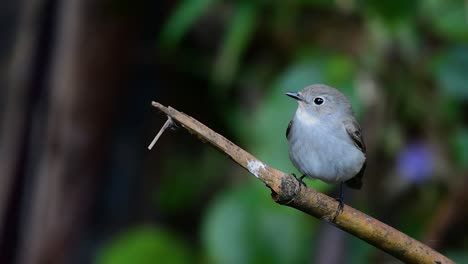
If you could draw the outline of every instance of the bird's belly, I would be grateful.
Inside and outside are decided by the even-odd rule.
[[[362,167],[365,160],[364,154],[355,146],[351,143],[340,138],[329,136],[324,136],[320,137],[313,133],[309,133],[305,137],[299,138],[291,138],[289,145],[289,156],[295,167],[308,177],[315,178],[331,183],[343,182],[352,178],[359,172]]]

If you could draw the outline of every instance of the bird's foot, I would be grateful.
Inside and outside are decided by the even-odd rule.
[[[306,183],[302,180],[304,179],[306,175],[302,175],[302,176],[298,178],[294,173],[290,174],[299,182],[299,184],[305,187],[307,187]]]
[[[335,220],[337,216],[343,212],[344,204],[343,187],[343,183],[340,183],[340,190],[339,197],[335,198],[335,200],[339,203],[334,217],[333,220]]]
[[[344,204],[343,200],[340,196],[339,198],[335,198],[335,200],[339,203],[334,217],[333,220],[335,220],[338,215],[339,215],[343,212]]]

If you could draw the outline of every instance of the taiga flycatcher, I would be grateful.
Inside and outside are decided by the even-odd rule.
[[[298,108],[293,118],[289,123],[286,133],[289,147],[289,157],[294,165],[303,175],[300,179],[301,183],[304,177],[319,179],[328,183],[340,183],[339,205],[337,215],[343,210],[342,184],[346,183],[350,188],[358,189],[362,188],[362,179],[366,163],[366,149],[363,139],[360,126],[355,117],[349,100],[337,89],[321,84],[316,84],[307,87],[299,92],[288,92],[287,95],[297,100]]]

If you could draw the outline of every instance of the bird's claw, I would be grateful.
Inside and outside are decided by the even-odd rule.
[[[298,178],[295,174],[295,173],[290,174],[299,182],[299,184],[305,187],[307,187],[306,183],[302,180],[304,179],[306,175],[304,175]]]
[[[338,205],[335,215],[333,219],[334,220],[343,212],[344,204],[343,200],[340,196],[339,198],[335,198],[335,199],[338,203]]]

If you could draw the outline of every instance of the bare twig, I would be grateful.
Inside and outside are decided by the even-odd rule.
[[[169,115],[168,118],[166,122],[165,122],[163,126],[154,138],[148,147],[149,150],[151,150],[154,146],[157,141],[164,131],[173,123],[171,118]]]
[[[264,183],[271,189],[273,199],[278,203],[298,209],[308,214],[327,221],[341,229],[360,238],[365,241],[407,263],[452,263],[454,262],[422,243],[375,219],[351,207],[345,205],[342,213],[334,218],[338,202],[333,198],[307,187],[302,187],[294,177],[271,167],[262,162],[252,155],[198,121],[189,116],[170,107],[166,107],[154,101],[152,105],[167,115],[191,133],[196,135],[202,140],[209,143],[224,153],[241,166],[246,169]]]

